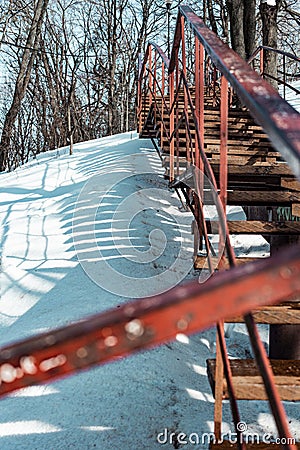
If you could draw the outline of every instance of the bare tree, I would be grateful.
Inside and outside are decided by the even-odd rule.
[[[277,24],[278,12],[281,4],[281,0],[261,0],[260,5],[260,11],[262,23],[262,42],[264,46],[268,46],[277,49],[278,37],[278,31]],[[265,51],[264,55],[263,68],[264,74],[268,77],[268,81],[277,89],[277,53],[269,51]]]
[[[256,25],[255,14],[256,0],[226,0],[230,21],[230,32],[232,48],[244,59],[249,57],[252,53],[255,47]]]
[[[48,3],[48,0],[38,0],[34,12],[34,14],[28,34],[25,48],[23,54],[17,79],[12,103],[10,108],[6,115],[3,128],[0,144],[0,171],[5,170],[7,165],[7,157],[10,147],[13,127],[28,85],[32,68],[36,54],[36,52],[28,49],[32,48],[37,50],[39,43],[43,21]]]
[[[113,0],[109,2],[102,0],[87,0],[83,3],[76,0],[56,0],[47,6],[48,0],[36,0],[35,8],[29,0],[3,0],[0,6],[0,39],[2,43],[0,58],[6,62],[7,67],[0,102],[0,126],[2,130],[0,145],[0,169],[13,168],[39,152],[74,143],[124,131],[135,128],[135,109],[138,54],[144,52],[147,42],[156,38],[163,48],[167,48],[166,35],[166,8],[164,0]],[[229,43],[244,59],[250,55],[264,33],[263,44],[275,46],[276,40],[272,42],[267,36],[270,19],[267,13],[255,16],[260,2],[253,0],[191,0],[189,4],[223,40]],[[297,34],[290,31],[299,25],[300,18],[295,5],[298,0],[283,0],[276,3],[277,15],[274,19],[273,27],[277,27],[277,41],[296,54],[300,46]],[[177,8],[180,1],[172,2],[171,35]],[[187,45],[193,46],[194,40],[192,34],[187,39]],[[266,8],[274,5],[261,5],[261,11]],[[291,74],[295,69],[289,67]],[[264,69],[271,74],[270,69]]]
[[[8,0],[8,2],[3,2],[0,6],[0,47],[1,49],[1,44],[5,37],[6,30],[8,23],[10,17],[12,12],[12,0]]]

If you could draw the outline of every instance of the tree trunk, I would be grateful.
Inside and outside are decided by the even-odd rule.
[[[273,48],[277,48],[277,17],[279,6],[279,2],[277,1],[275,6],[269,4],[265,2],[261,1],[260,6],[260,11],[262,22],[262,27],[263,37],[262,42],[264,46],[268,46]],[[277,76],[277,53],[264,50],[263,70],[264,74],[268,81],[277,89],[278,85],[276,80]]]
[[[32,47],[37,49],[39,42],[43,20],[49,0],[38,0],[31,25],[28,35],[16,83],[12,104],[5,117],[0,145],[0,171],[4,171],[7,166],[7,156],[9,152],[14,124],[28,85],[32,68],[36,54],[36,52],[31,50]]]
[[[226,0],[227,9],[229,14],[231,43],[232,49],[238,53],[243,59],[245,59],[252,55],[255,49],[256,25],[256,13],[255,9],[256,5],[256,0]]]
[[[217,24],[214,13],[213,9],[212,0],[207,0],[207,6],[209,18],[210,24],[213,31],[217,34],[218,34],[218,29]]]
[[[72,155],[73,153],[74,140],[73,139],[73,132],[71,120],[71,109],[70,105],[68,105],[67,112],[68,131],[69,143],[69,155]]]
[[[244,60],[246,56],[244,34],[244,0],[227,0],[227,5],[230,21],[230,29],[231,43],[232,49],[240,55]]]
[[[256,36],[256,10],[255,12],[256,4],[256,0],[244,0],[244,24],[243,22],[244,30],[244,34],[245,52],[247,60],[254,52],[256,44],[255,40]]]

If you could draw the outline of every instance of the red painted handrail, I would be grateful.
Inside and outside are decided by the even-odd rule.
[[[236,314],[244,314],[251,310],[260,306],[277,303],[295,293],[300,293],[300,246],[262,262],[257,262],[238,267],[229,272],[225,271],[200,285],[197,280],[150,298],[139,299],[120,306],[120,307],[85,319],[73,324],[32,337],[0,349],[0,396],[21,388],[65,376],[98,364],[104,363],[140,350],[174,339],[179,332],[190,334],[211,326],[222,318],[229,318]],[[262,287],[263,295],[257,296],[257,285]]]

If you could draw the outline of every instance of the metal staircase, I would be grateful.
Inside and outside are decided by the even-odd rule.
[[[138,113],[140,137],[150,137],[160,153],[171,187],[176,189],[194,215],[193,231],[194,237],[194,265],[196,269],[213,273],[253,262],[256,258],[236,257],[229,235],[263,235],[270,244],[271,253],[275,253],[278,247],[299,242],[300,231],[299,134],[300,116],[258,74],[215,36],[188,7],[180,7],[170,62],[155,43],[149,44],[143,64],[140,68]],[[229,360],[226,348],[223,321],[217,325],[217,359],[207,361],[208,376],[215,399],[215,438],[221,439],[222,399],[230,399],[237,435],[241,436],[237,427],[240,417],[237,399],[262,400],[268,399],[282,440],[281,445],[274,443],[269,446],[248,445],[241,439],[234,447],[229,443],[215,444],[210,448],[271,448],[278,447],[288,449],[297,448],[287,439],[288,431],[279,399],[298,401],[300,385],[300,296],[295,294],[288,303],[259,309],[244,317],[232,316],[229,321],[246,323],[255,356],[254,360]],[[270,324],[271,328],[282,327],[279,344],[270,341],[270,353],[276,353],[276,359],[269,360],[261,343],[256,323]],[[244,208],[247,220],[229,221],[226,216],[226,205],[238,205]],[[218,215],[216,222],[205,217],[206,205],[215,205]],[[193,30],[195,41],[191,47],[186,44],[186,25]],[[218,249],[214,249],[209,239],[219,233]],[[257,295],[263,297],[265,289],[257,284]],[[279,347],[289,345],[289,350]]]

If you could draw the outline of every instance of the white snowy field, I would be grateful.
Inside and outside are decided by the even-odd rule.
[[[0,174],[0,222],[1,258],[0,341],[2,345],[119,305],[130,298],[154,294],[186,279],[198,276],[192,269],[193,240],[190,232],[191,214],[184,211],[176,195],[168,190],[159,159],[149,140],[138,140],[134,132],[75,145],[74,155],[69,156],[66,148],[44,154],[12,173]],[[211,329],[189,337],[180,335],[176,341],[153,350],[134,355],[51,384],[34,386],[17,392],[1,400],[0,417],[0,450],[35,449],[39,450],[76,449],[127,450],[172,448],[202,449],[209,448],[204,434],[213,430],[213,399],[206,375],[206,359],[214,357],[215,345],[215,330]],[[247,424],[249,432],[277,434],[266,402],[244,402],[240,403],[242,420]],[[249,357],[251,351],[243,325],[236,327],[227,342],[231,357]],[[236,238],[235,244],[241,254],[264,254],[269,250],[261,237],[249,239]],[[300,413],[298,404],[290,403],[286,405],[293,436],[300,438]],[[193,441],[181,446],[171,442],[170,433],[185,433]],[[229,407],[225,401],[223,432],[234,432]],[[240,208],[230,208],[231,217],[241,217]],[[262,337],[267,342],[267,329],[262,327]]]
[[[287,102],[291,104],[299,113],[300,111],[300,94],[297,93],[291,89],[287,88],[286,91],[286,98]],[[300,81],[294,81],[292,84],[293,87],[299,90],[300,90]],[[279,92],[283,97],[283,88],[281,85],[279,88]]]

